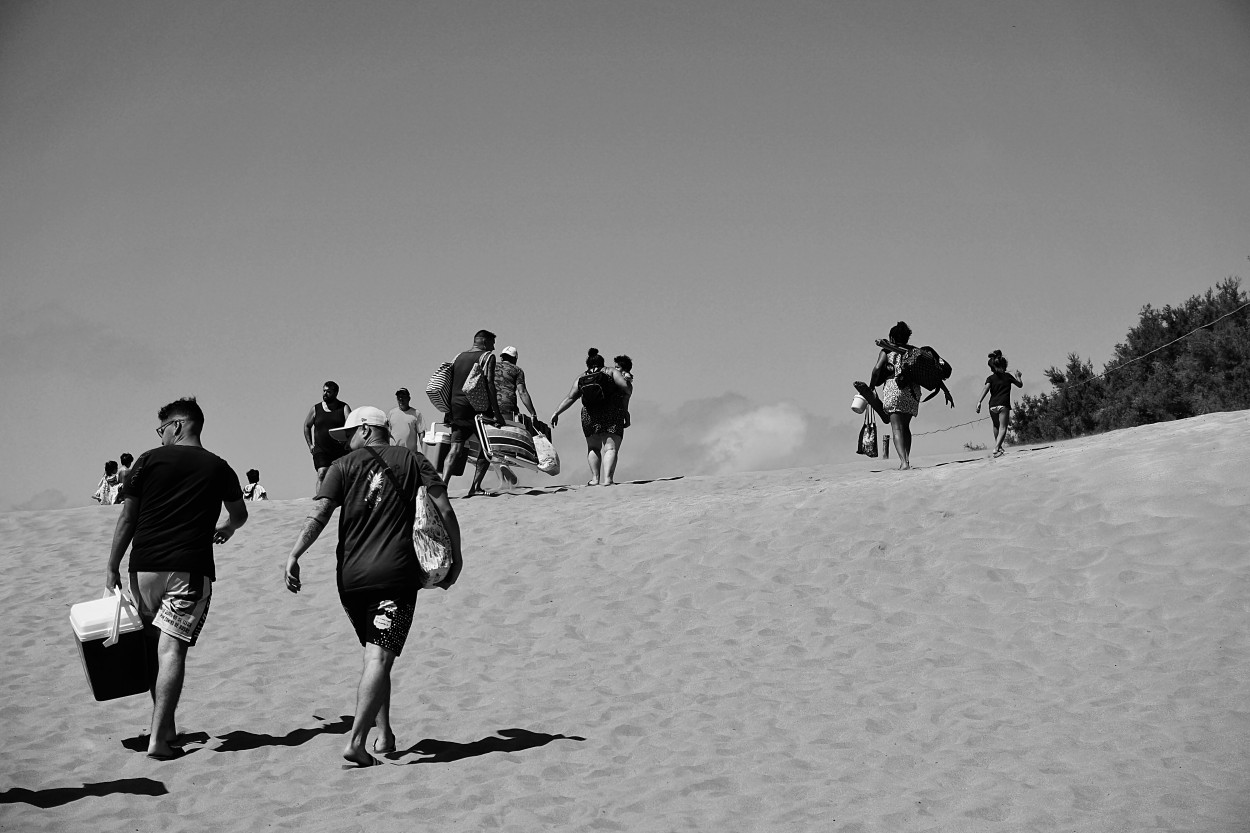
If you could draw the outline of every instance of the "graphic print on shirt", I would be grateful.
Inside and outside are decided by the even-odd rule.
[[[378,471],[370,475],[366,491],[365,500],[366,505],[371,509],[376,508],[379,502],[383,486],[386,478],[384,472]]]

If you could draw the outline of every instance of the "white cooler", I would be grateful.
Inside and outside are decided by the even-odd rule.
[[[120,594],[72,605],[70,612],[70,622],[75,634],[81,661],[95,700],[102,701],[148,692],[149,688],[149,659],[143,632],[144,626],[134,606]],[[118,641],[109,647],[104,644],[113,631],[116,618]]]

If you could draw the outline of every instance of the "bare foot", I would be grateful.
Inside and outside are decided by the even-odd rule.
[[[380,735],[373,741],[373,752],[380,754],[386,754],[396,752],[396,740],[394,734],[388,735]]]
[[[343,759],[349,764],[356,768],[372,767],[382,763],[375,758],[362,748],[355,748],[349,745],[344,750],[342,754]]]
[[[180,747],[174,746],[167,742],[154,742],[149,744],[147,752],[147,757],[159,760],[172,760],[185,754],[185,750]]]
[[[587,486],[598,486],[599,482],[596,480],[591,480],[593,481],[588,481]]]

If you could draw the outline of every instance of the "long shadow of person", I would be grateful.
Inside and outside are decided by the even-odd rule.
[[[466,743],[429,739],[423,739],[408,749],[381,755],[387,762],[396,765],[447,763],[496,752],[510,753],[543,746],[557,740],[585,741],[584,737],[542,733],[517,728],[498,730],[497,735]]]
[[[106,782],[92,783],[84,783],[82,787],[70,787],[39,790],[31,790],[23,788],[14,788],[0,792],[0,804],[26,803],[44,809],[61,806],[91,796],[104,796],[116,794],[159,796],[168,794],[168,790],[162,782],[147,778],[130,778]]]
[[[327,734],[346,734],[351,730],[352,716],[342,714],[336,722],[326,724],[316,728],[303,728],[295,729],[282,736],[253,733],[242,730],[233,731],[221,736],[222,743],[215,748],[215,752],[234,752],[251,750],[267,746],[288,747],[299,746],[320,735]],[[317,720],[327,720],[317,715],[313,715]]]

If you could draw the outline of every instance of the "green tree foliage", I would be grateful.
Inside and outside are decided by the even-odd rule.
[[[1193,297],[1178,307],[1166,306],[1160,310],[1147,305],[1142,309],[1140,322],[1115,349],[1115,357],[1096,375],[1092,364],[1071,353],[1064,369],[1050,368],[1044,373],[1055,391],[1034,396],[1024,395],[1012,414],[1014,442],[1048,441],[1209,413],[1250,408],[1250,310],[1246,293],[1240,290],[1238,279],[1232,276],[1203,295]]]

